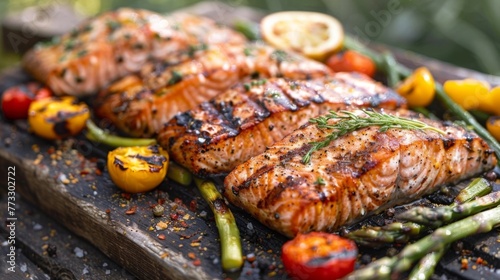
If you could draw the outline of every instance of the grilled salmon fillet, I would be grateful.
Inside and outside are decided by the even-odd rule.
[[[287,236],[292,237],[299,233],[314,231],[335,231],[341,226],[352,223],[367,215],[401,203],[409,202],[434,191],[441,185],[455,183],[463,179],[474,176],[493,168],[497,161],[493,152],[485,142],[474,133],[448,123],[424,119],[405,110],[387,113],[418,119],[430,125],[445,130],[446,136],[429,130],[414,130],[390,129],[385,132],[380,132],[378,127],[367,127],[345,135],[333,141],[326,147],[312,153],[310,164],[302,164],[302,159],[312,145],[310,143],[324,140],[332,129],[319,129],[313,123],[295,131],[269,148],[263,153],[240,165],[224,179],[224,194],[230,202],[246,210],[267,226]],[[359,115],[365,114],[360,110],[352,111]],[[333,125],[337,120],[329,120]]]
[[[254,156],[263,152],[266,148],[309,121],[310,118],[329,111],[342,109],[349,106],[366,107],[377,107],[393,109],[406,106],[405,100],[391,90],[361,74],[337,73],[330,77],[308,81],[290,80],[279,78],[264,80],[257,80],[237,86],[192,110],[176,115],[158,134],[158,142],[167,149],[174,160],[189,169],[195,174],[204,177],[214,175],[227,174],[237,166]]]
[[[96,114],[100,117],[109,120],[121,130],[130,135],[138,137],[150,137],[154,135],[178,112],[189,110],[223,92],[246,77],[268,77],[281,76],[296,79],[308,79],[327,76],[333,73],[323,64],[292,53],[285,52],[262,44],[249,44],[244,46],[231,46],[225,45],[200,47],[192,53],[193,59],[172,66],[170,61],[165,61],[147,64],[142,70],[140,74],[126,77],[114,83],[107,89],[100,93],[96,101]]]
[[[95,93],[104,86],[118,78],[139,71],[147,61],[158,59],[176,61],[187,56],[181,55],[192,46],[202,44],[243,44],[246,40],[241,34],[228,28],[218,25],[210,19],[186,14],[178,14],[167,16],[140,9],[121,8],[115,11],[105,13],[84,23],[72,32],[55,38],[51,42],[37,45],[24,56],[22,62],[25,69],[38,80],[45,83],[57,94],[66,94],[79,96]]]

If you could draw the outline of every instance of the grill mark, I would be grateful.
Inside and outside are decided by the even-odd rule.
[[[257,204],[257,208],[267,208],[274,203],[280,199],[282,193],[287,190],[298,187],[306,182],[306,179],[301,177],[296,178],[296,177],[291,176],[286,177],[284,182],[281,182],[270,191],[265,197],[261,198]],[[276,213],[278,216],[279,218],[279,213]]]

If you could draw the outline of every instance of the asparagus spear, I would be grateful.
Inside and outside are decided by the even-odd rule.
[[[472,215],[499,205],[500,203],[500,190],[468,202],[454,206],[446,206],[434,208],[422,207],[415,207],[397,215],[396,218],[434,227],[438,227],[448,222],[466,217]]]
[[[183,185],[187,186],[191,184],[192,180],[192,174],[182,166],[178,165],[174,162],[170,161],[168,166],[167,175],[168,178],[182,185]]]
[[[362,269],[356,271],[348,276],[347,279],[388,279],[392,276],[398,277],[402,273],[410,269],[416,261],[420,259],[430,252],[441,250],[453,242],[472,235],[491,231],[495,227],[500,225],[500,206],[482,212],[437,229],[431,234],[410,245],[406,246],[399,254],[393,257],[385,257],[374,262]]]
[[[140,146],[144,146],[151,145],[156,143],[156,139],[138,138],[132,138],[122,137],[110,134],[101,129],[88,118],[86,125],[88,132],[84,135],[90,140],[96,142],[102,143],[112,147],[121,147]]]
[[[354,240],[357,244],[372,247],[378,247],[386,243],[407,243],[411,238],[416,237],[430,228],[426,226],[412,222],[407,222],[403,223],[399,222],[395,222],[381,227],[364,228],[347,233],[346,237]],[[450,206],[453,206],[473,200],[474,198],[488,194],[492,189],[490,184],[485,178],[478,178],[474,180],[457,195],[454,203]]]
[[[231,272],[239,270],[243,264],[243,257],[240,237],[238,228],[233,215],[215,186],[212,181],[205,181],[195,177],[195,182],[203,197],[210,207],[214,214],[216,223],[219,233],[221,245],[221,261],[222,267],[226,272]]]
[[[449,244],[441,249],[430,253],[424,256],[419,262],[413,269],[410,274],[408,278],[410,280],[421,280],[428,279],[434,274],[435,268],[439,261],[450,246]]]

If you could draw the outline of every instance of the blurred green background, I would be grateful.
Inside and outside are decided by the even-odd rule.
[[[500,1],[496,0],[469,1],[465,0],[418,1],[408,0],[369,1],[361,0],[220,0],[232,6],[249,6],[268,12],[287,10],[302,10],[319,11],[333,15],[343,23],[346,30],[364,40],[370,40],[409,50],[468,68],[495,75],[500,75]],[[123,6],[147,8],[158,12],[167,12],[201,2],[196,0],[146,0],[136,1],[114,0],[1,0],[0,5],[0,16],[3,20],[8,13],[13,13],[30,6],[66,3],[85,16],[91,16],[100,12]],[[1,50],[0,68],[5,68],[18,61],[19,55]]]

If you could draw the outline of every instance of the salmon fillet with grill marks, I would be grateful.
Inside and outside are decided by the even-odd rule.
[[[158,135],[158,142],[167,149],[174,160],[189,169],[198,176],[203,176],[227,174],[239,164],[262,152],[269,146],[308,122],[310,118],[329,111],[343,109],[349,106],[368,107],[377,107],[395,109],[406,105],[405,100],[389,89],[360,74],[338,73],[329,78],[306,81],[292,81],[284,79],[257,80],[235,87],[192,110],[178,115],[165,125]]]
[[[184,54],[192,45],[205,44],[217,44],[242,45],[247,41],[240,33],[219,25],[207,18],[182,14],[164,16],[147,10],[122,8],[115,11],[104,13],[82,24],[72,32],[53,39],[50,43],[40,44],[28,52],[23,58],[23,65],[27,71],[40,81],[45,83],[57,94],[66,94],[79,96],[93,94],[116,79],[141,70],[145,63],[152,60],[165,59],[173,62],[189,58]]]
[[[294,132],[259,155],[239,166],[224,179],[224,194],[230,202],[246,210],[267,226],[287,236],[292,237],[299,233],[314,231],[335,231],[341,226],[350,224],[370,214],[401,203],[409,202],[434,191],[441,185],[455,183],[459,181],[482,173],[493,168],[497,161],[493,152],[485,142],[475,134],[460,127],[446,123],[419,118],[421,121],[445,131],[446,135],[427,130],[414,130],[390,129],[385,132],[380,132],[378,127],[363,128],[332,141],[328,146],[312,153],[310,164],[302,164],[302,158],[312,145],[308,143],[325,140],[331,129],[318,129],[316,125],[310,124]],[[388,113],[407,117],[418,118],[415,113],[402,110]],[[339,120],[329,120],[332,124]],[[364,114],[358,110],[356,114]]]
[[[193,53],[193,59],[176,65],[171,65],[170,61],[166,61],[147,64],[142,70],[140,75],[129,76],[111,85],[107,90],[100,93],[96,102],[96,113],[99,117],[108,119],[120,129],[130,135],[138,137],[150,137],[155,134],[178,112],[189,110],[223,92],[244,78],[252,76],[261,78],[280,76],[296,79],[308,79],[327,76],[333,74],[326,65],[295,54],[277,50],[271,47],[259,44],[250,44],[243,46],[210,46],[198,48]]]

